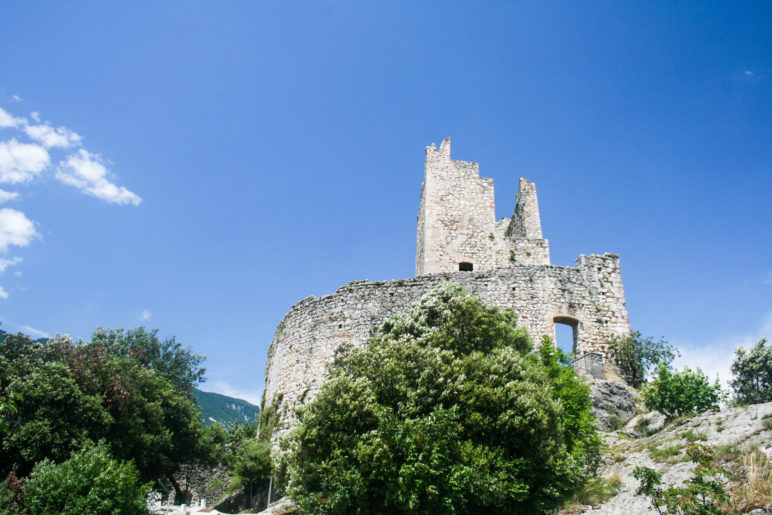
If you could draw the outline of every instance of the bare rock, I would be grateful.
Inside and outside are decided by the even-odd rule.
[[[631,419],[624,427],[624,433],[631,437],[638,438],[654,434],[659,432],[665,427],[666,419],[665,415],[657,411],[654,411],[649,413],[638,415]]]
[[[632,395],[624,383],[604,380],[597,380],[591,386],[592,411],[597,421],[597,426],[600,431],[611,431],[617,429],[634,415],[636,406]]]

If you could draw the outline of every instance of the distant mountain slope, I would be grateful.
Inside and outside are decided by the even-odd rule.
[[[216,393],[202,391],[198,389],[194,389],[194,394],[202,410],[202,421],[205,427],[215,422],[220,422],[225,425],[234,424],[238,424],[255,423],[259,412],[259,407],[251,404],[245,400],[239,399]]]

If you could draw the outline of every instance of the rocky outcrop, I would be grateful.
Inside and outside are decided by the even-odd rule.
[[[639,415],[631,419],[624,427],[624,433],[628,436],[636,438],[652,435],[660,431],[665,427],[666,421],[666,416],[658,411],[648,413]]]
[[[603,505],[584,511],[595,514],[655,514],[650,505],[648,498],[634,494],[640,483],[631,475],[636,466],[650,467],[662,473],[663,485],[682,484],[690,478],[696,464],[685,458],[685,451],[690,442],[709,446],[726,455],[731,454],[733,460],[740,463],[739,473],[734,480],[742,485],[750,482],[747,476],[749,468],[742,466],[753,450],[772,459],[772,402],[745,407],[714,411],[670,424],[659,432],[648,437],[633,439],[610,432],[605,435],[608,449],[600,474],[606,478],[615,476],[621,480],[621,488],[615,496]],[[755,509],[771,510],[764,503],[760,506],[746,506],[739,512],[749,512]],[[725,488],[731,489],[734,484],[730,481]],[[731,468],[727,461],[726,466]]]
[[[604,380],[599,380],[591,384],[592,411],[597,421],[597,426],[600,431],[610,431],[618,429],[635,414],[636,405],[632,395],[624,383]]]

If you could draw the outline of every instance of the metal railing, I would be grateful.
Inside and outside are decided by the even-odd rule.
[[[573,366],[576,372],[584,376],[589,379],[604,379],[605,375],[603,355],[598,353],[589,352],[573,360]]]

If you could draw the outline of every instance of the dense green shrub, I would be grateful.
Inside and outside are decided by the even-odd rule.
[[[26,513],[39,515],[56,514],[67,514],[78,515],[87,514],[100,515],[104,514],[131,515],[147,513],[146,496],[150,489],[149,485],[142,485],[139,480],[139,475],[132,462],[122,462],[112,458],[109,447],[101,441],[98,445],[88,444],[82,449],[73,452],[70,458],[61,463],[57,464],[47,459],[37,464],[30,475],[25,487],[25,497]]]
[[[248,440],[243,440],[242,443],[234,454],[231,464],[231,468],[235,476],[243,486],[246,493],[251,503],[255,494],[261,489],[266,489],[271,475],[272,466],[270,453],[271,449],[269,442],[258,441],[253,438]]]
[[[647,374],[658,363],[669,365],[678,354],[677,350],[671,346],[663,339],[656,341],[650,337],[644,338],[638,330],[625,337],[614,337],[609,340],[609,354],[627,383],[638,389],[644,382]]]
[[[748,351],[741,347],[736,350],[736,356],[731,368],[734,378],[730,383],[734,391],[735,399],[741,403],[752,404],[772,401],[772,347],[766,347],[767,339],[762,337],[752,349]]]
[[[490,308],[455,285],[445,284],[424,297],[408,314],[391,317],[363,349],[342,348],[337,352],[331,376],[314,400],[300,411],[300,423],[284,445],[283,464],[289,476],[289,493],[306,513],[459,513],[473,511],[508,513],[532,513],[549,511],[580,487],[598,461],[599,443],[590,409],[589,389],[569,367],[560,365],[561,353],[548,341],[534,354],[528,333],[517,327],[513,311]]]
[[[647,408],[661,412],[669,418],[673,418],[688,413],[701,413],[710,409],[717,409],[724,396],[718,378],[712,385],[706,375],[698,368],[693,370],[685,366],[682,372],[675,371],[662,364],[658,368],[656,377],[643,387],[643,395]]]
[[[179,463],[195,460],[201,428],[200,414],[191,393],[194,384],[202,379],[201,357],[193,354],[174,340],[159,341],[155,332],[148,332],[141,328],[128,331],[98,328],[88,343],[74,342],[67,337],[58,337],[46,342],[34,341],[23,335],[5,335],[0,344],[0,406],[15,399],[14,414],[6,409],[0,415],[7,430],[0,433],[0,476],[4,476],[13,468],[20,477],[27,476],[35,464],[45,459],[60,463],[86,442],[104,439],[110,442],[113,455],[120,460],[132,460],[144,482],[166,477],[176,486],[171,477]]]

